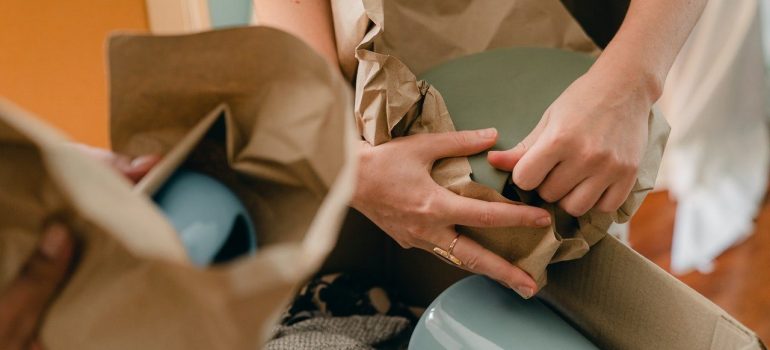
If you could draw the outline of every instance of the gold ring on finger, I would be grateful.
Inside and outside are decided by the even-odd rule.
[[[452,254],[460,236],[458,233],[450,244],[447,250],[445,250],[437,246],[433,248],[433,253],[444,260],[450,263],[459,267],[463,266],[462,261]]]

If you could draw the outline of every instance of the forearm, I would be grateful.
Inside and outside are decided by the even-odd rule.
[[[253,0],[256,16],[259,24],[274,27],[285,31],[298,37],[314,49],[331,64],[335,67],[339,67],[339,62],[337,57],[332,20],[332,15],[329,1],[303,1],[281,0]]]
[[[622,26],[591,69],[592,71],[622,79],[626,79],[625,83],[629,84],[652,103],[660,97],[666,77],[678,53],[698,19],[705,5],[707,0],[632,0],[628,11]]]

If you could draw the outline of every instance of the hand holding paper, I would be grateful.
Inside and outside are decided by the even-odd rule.
[[[435,161],[442,158],[471,155],[482,151],[494,145],[498,134],[494,128],[485,130],[424,134],[402,137],[381,145],[371,146],[364,141],[360,159],[359,182],[352,203],[353,207],[359,210],[405,248],[416,247],[430,252],[435,247],[446,249],[457,235],[455,225],[478,227],[544,227],[550,224],[549,212],[541,208],[498,202],[489,202],[460,196],[437,184],[431,176],[430,172]],[[515,290],[525,298],[531,297],[537,288],[534,280],[527,273],[463,235],[457,242],[454,254],[468,270],[488,276]]]
[[[17,277],[9,285],[6,289],[0,292],[0,348],[10,350],[19,349],[42,349],[36,338],[40,321],[46,309],[67,276],[74,252],[74,242],[67,229],[62,224],[53,224],[46,229],[39,243],[37,249],[28,260]]]
[[[579,217],[595,207],[602,212],[614,212],[624,203],[636,181],[637,171],[646,146],[648,129],[648,117],[652,102],[643,95],[639,94],[636,86],[621,77],[589,71],[569,86],[548,108],[536,128],[517,146],[507,151],[489,152],[488,161],[500,170],[512,171],[513,181],[524,190],[537,190],[543,200],[558,204],[572,216]]]

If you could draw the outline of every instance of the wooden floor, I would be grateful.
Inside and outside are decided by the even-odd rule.
[[[696,272],[683,275],[678,278],[716,303],[748,327],[754,330],[766,344],[770,339],[770,204],[765,203],[757,219],[755,231],[750,238],[729,250],[716,260],[713,272],[704,275]],[[630,241],[633,248],[666,270],[670,269],[670,253],[676,204],[670,201],[666,192],[650,194],[631,222]]]

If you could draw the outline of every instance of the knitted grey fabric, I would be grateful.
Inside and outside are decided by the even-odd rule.
[[[369,316],[329,317],[318,317],[305,320],[289,326],[278,326],[273,338],[264,347],[269,350],[337,349],[354,350],[365,350],[374,349],[383,343],[387,342],[404,335],[409,330],[410,321],[403,317],[379,315]]]

